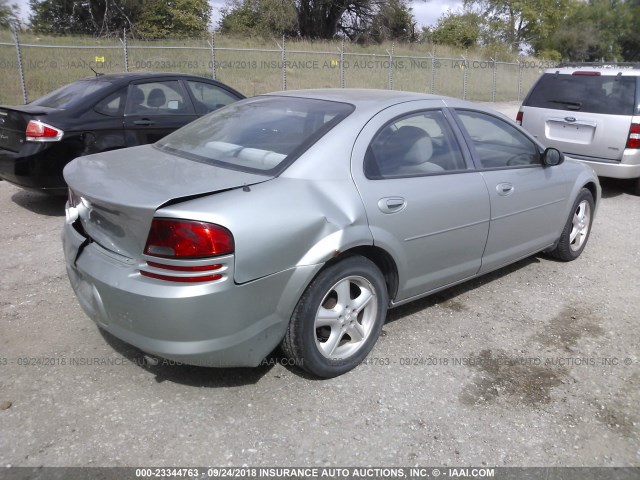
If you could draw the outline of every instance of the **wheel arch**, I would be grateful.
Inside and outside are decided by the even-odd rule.
[[[598,192],[597,188],[594,182],[588,182],[581,188],[585,188],[589,190],[592,195],[594,202],[595,206],[599,203]]]
[[[325,266],[329,265],[349,256],[358,255],[366,258],[374,263],[379,269],[384,277],[390,302],[396,297],[399,283],[399,276],[396,263],[391,255],[385,250],[379,247],[370,245],[362,245],[353,247],[339,254],[331,259]]]

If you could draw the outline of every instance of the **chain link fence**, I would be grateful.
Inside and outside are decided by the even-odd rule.
[[[283,37],[270,48],[234,48],[217,46],[214,34],[208,40],[168,44],[130,40],[124,31],[122,39],[84,39],[73,45],[50,45],[22,42],[17,32],[0,31],[0,104],[21,104],[37,98],[67,83],[98,73],[149,71],[188,73],[213,78],[228,84],[249,96],[273,91],[310,88],[379,88],[423,92],[479,101],[520,101],[545,68],[554,65],[543,62],[522,59],[516,62],[502,62],[491,59],[445,58],[436,56],[435,50],[418,55],[397,54],[394,45],[378,53],[359,53],[350,43],[336,42],[334,52],[322,45],[326,51],[292,48]]]

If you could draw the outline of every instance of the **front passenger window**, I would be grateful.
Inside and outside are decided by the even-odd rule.
[[[542,157],[537,145],[510,124],[496,117],[475,111],[457,110],[457,114],[473,143],[482,168],[496,168],[519,167],[537,165],[542,165]]]

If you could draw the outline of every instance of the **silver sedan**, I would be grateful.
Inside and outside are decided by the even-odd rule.
[[[388,309],[478,276],[542,251],[567,261],[576,259],[585,248],[600,195],[599,181],[590,168],[565,158],[555,149],[544,150],[537,141],[505,117],[484,107],[450,98],[395,91],[333,89],[297,91],[259,96],[235,103],[185,126],[156,144],[78,158],[63,171],[70,187],[63,241],[69,279],[85,312],[104,330],[150,354],[189,364],[213,366],[257,366],[278,344],[297,365],[318,377],[333,377],[353,369],[370,353],[381,331]]]

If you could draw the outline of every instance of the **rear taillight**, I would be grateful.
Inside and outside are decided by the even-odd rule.
[[[516,116],[516,122],[518,125],[522,125],[523,116],[523,112],[521,111],[519,111]]]
[[[148,255],[162,258],[181,259],[191,259],[212,257],[234,253],[234,242],[232,234],[225,228],[215,224],[186,220],[155,218],[152,223],[144,251]]]
[[[632,123],[630,129],[627,143],[626,148],[633,149],[640,149],[640,124],[636,123]]]
[[[159,280],[182,283],[189,283],[210,282],[222,279],[228,267],[224,262],[209,262],[203,265],[201,261],[194,265],[193,260],[203,259],[230,254],[234,252],[234,240],[232,234],[225,228],[219,225],[197,221],[161,218],[155,218],[152,223],[144,251],[145,255],[157,257],[159,261],[147,261],[146,266],[139,271],[141,275]],[[169,259],[172,263],[164,263],[161,259]]]
[[[62,139],[64,132],[57,128],[39,121],[32,120],[28,123],[25,134],[27,141],[48,142],[58,141]]]

